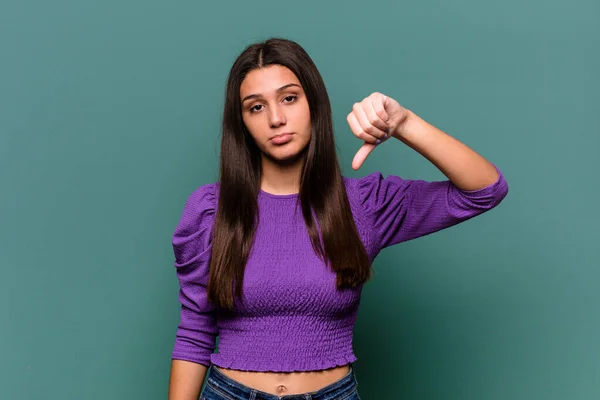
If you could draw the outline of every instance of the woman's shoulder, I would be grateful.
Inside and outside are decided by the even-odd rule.
[[[210,223],[212,218],[214,218],[218,203],[217,199],[218,195],[218,182],[201,185],[192,191],[188,196],[184,205],[177,231],[195,230],[199,224],[203,224]]]
[[[194,267],[200,256],[205,251],[209,249],[211,244],[211,232],[214,222],[216,211],[217,184],[213,183],[202,185],[193,190],[186,201],[178,223],[172,235],[172,242],[176,260],[175,267],[182,268],[187,266]]]
[[[342,176],[346,191],[347,196],[354,213],[358,212],[360,214],[364,214],[366,203],[376,189],[377,184],[383,179],[381,172],[374,172],[358,177]]]
[[[377,190],[377,188],[385,178],[383,177],[382,172],[376,171],[360,177],[353,177],[343,176],[343,178],[349,198],[357,200],[361,205],[367,197],[375,190]]]
[[[219,192],[219,182],[214,182],[210,183],[203,184],[194,189],[188,197],[186,202],[193,206],[193,205],[207,207],[212,207],[216,206],[216,202]]]

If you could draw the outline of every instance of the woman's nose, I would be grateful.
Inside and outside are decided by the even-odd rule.
[[[272,127],[277,127],[285,124],[286,122],[285,116],[282,109],[278,106],[275,106],[270,108],[269,117],[269,122]]]

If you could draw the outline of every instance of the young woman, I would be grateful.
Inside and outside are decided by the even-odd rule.
[[[173,350],[169,394],[170,400],[197,400],[206,375],[206,386],[200,397],[207,400],[278,399],[359,399],[352,364],[356,359],[352,347],[352,334],[363,284],[369,280],[372,261],[383,248],[448,228],[497,206],[506,195],[509,187],[499,169],[465,145],[426,122],[388,96],[375,92],[354,106],[346,119],[354,135],[364,143],[351,164],[357,170],[371,151],[388,140],[399,140],[430,160],[449,180],[430,182],[372,173],[361,178],[343,178],[337,161],[329,99],[322,78],[309,56],[297,43],[279,38],[247,47],[236,60],[229,74],[224,108],[219,181],[199,187],[189,196],[173,238],[176,271],[180,284],[181,318]],[[214,353],[219,335],[218,352]]]

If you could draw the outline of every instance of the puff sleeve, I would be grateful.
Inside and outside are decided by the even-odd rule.
[[[186,360],[209,366],[210,362],[210,356],[215,349],[216,337],[218,332],[216,324],[215,309],[208,301],[207,290],[209,275],[209,264],[211,252],[212,232],[216,207],[215,184],[202,186],[194,191],[187,200],[181,217],[172,237],[172,242],[175,259],[176,274],[179,282],[180,321],[177,329],[175,342],[172,354],[172,359]]]
[[[495,166],[499,176],[496,182],[484,188],[473,191],[461,190],[448,180],[431,182],[420,180],[407,180],[397,176],[390,175],[384,178],[381,173],[376,172],[359,179],[357,186],[366,221],[370,227],[374,250],[377,252],[386,247],[433,233],[452,226],[483,213],[495,207],[504,199],[508,192],[508,185],[501,171]]]

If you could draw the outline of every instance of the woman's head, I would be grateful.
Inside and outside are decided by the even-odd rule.
[[[277,163],[289,163],[294,162],[302,156],[311,138],[311,122],[308,101],[302,85],[294,73],[286,67],[276,64],[266,66],[252,70],[247,74],[241,84],[240,90],[242,119],[248,132],[263,155]]]
[[[317,161],[314,157],[329,155],[335,152],[330,104],[328,95],[321,76],[312,60],[303,48],[293,41],[283,39],[273,38],[266,41],[250,45],[238,56],[231,69],[227,85],[223,125],[222,161],[227,163],[226,157],[245,162],[245,168],[252,170],[254,177],[260,176],[261,161],[264,156],[277,163],[309,162],[314,165]]]

